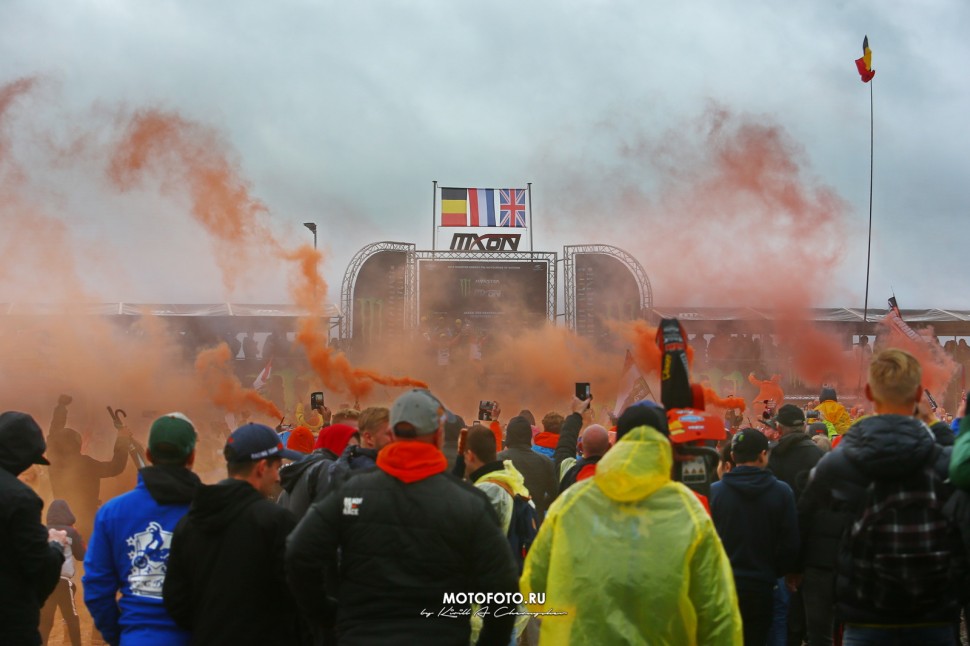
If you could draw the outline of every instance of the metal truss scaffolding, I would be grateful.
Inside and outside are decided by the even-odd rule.
[[[409,327],[416,323],[416,275],[415,244],[396,242],[384,241],[370,244],[364,247],[353,257],[344,274],[341,289],[341,304],[343,311],[342,324],[340,337],[346,339],[352,335],[353,327],[353,307],[354,287],[359,273],[365,262],[373,256],[379,253],[388,251],[405,253],[405,310],[404,319]]]
[[[565,287],[564,291],[566,323],[569,328],[575,330],[577,324],[575,260],[574,256],[578,254],[600,254],[614,257],[626,265],[634,276],[640,291],[640,308],[643,313],[653,307],[653,295],[650,281],[645,271],[639,261],[624,250],[608,245],[572,245],[563,247],[564,255],[564,265]]]

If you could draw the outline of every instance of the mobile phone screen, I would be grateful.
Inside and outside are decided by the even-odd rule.
[[[591,397],[590,382],[580,382],[575,384],[575,396],[582,400],[586,400]]]

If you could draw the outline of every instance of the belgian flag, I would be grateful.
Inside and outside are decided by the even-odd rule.
[[[859,73],[863,83],[868,83],[875,76],[875,70],[872,69],[871,57],[872,57],[871,51],[868,44],[868,39],[865,35],[863,43],[863,56],[855,61]]]
[[[446,227],[453,226],[464,227],[468,226],[467,201],[468,190],[465,188],[443,188],[441,190],[441,226]]]

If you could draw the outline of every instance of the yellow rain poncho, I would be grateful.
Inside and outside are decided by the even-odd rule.
[[[571,487],[553,503],[527,558],[520,584],[525,599],[533,592],[546,593],[545,604],[528,607],[533,612],[566,612],[561,616],[542,616],[541,644],[565,645],[610,644],[693,645],[743,644],[742,627],[730,564],[709,516],[691,491],[670,479],[672,452],[668,439],[653,429],[642,427],[627,434],[599,462],[595,476]]]

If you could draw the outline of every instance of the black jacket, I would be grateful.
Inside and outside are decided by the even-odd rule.
[[[556,480],[553,471],[553,464],[548,458],[533,451],[530,444],[525,445],[510,445],[503,451],[498,454],[498,460],[510,460],[515,468],[522,474],[526,486],[534,503],[540,518],[544,517],[546,510],[557,494]]]
[[[290,512],[268,500],[247,482],[228,478],[215,485],[200,488],[188,512],[174,529],[163,593],[165,607],[180,627],[193,633],[193,643],[209,645],[286,645],[299,643],[296,609],[285,581],[283,562],[286,537],[295,525],[295,519]]]
[[[336,487],[343,483],[350,476],[355,473],[374,468],[376,464],[378,449],[366,448],[355,445],[348,445],[339,459],[329,466],[329,487]]]
[[[352,476],[321,502],[313,505],[287,541],[287,572],[294,596],[309,617],[325,616],[324,599],[338,598],[337,629],[341,644],[459,645],[469,643],[470,625],[468,617],[451,618],[437,616],[442,609],[468,610],[469,604],[444,603],[444,594],[462,592],[517,592],[517,576],[509,544],[484,493],[444,472],[407,484],[378,469]],[[507,645],[514,616],[486,617],[478,644]],[[341,556],[339,582],[333,578],[339,548]]]
[[[791,488],[764,469],[748,466],[737,466],[711,487],[710,505],[713,522],[730,560],[736,583],[739,589],[751,584],[772,587],[779,576],[793,571],[797,561],[799,540],[795,503]]]
[[[315,450],[297,462],[290,463],[280,469],[280,483],[283,490],[277,502],[294,514],[297,520],[302,517],[313,502],[322,499],[328,491],[330,475],[330,469],[337,457],[333,452],[325,448]]]
[[[780,439],[774,448],[770,450],[767,467],[777,478],[790,486],[797,502],[807,483],[809,473],[824,455],[824,451],[815,444],[808,435],[802,432],[789,432]]]
[[[801,558],[802,566],[835,570],[838,576],[846,576],[846,566],[840,562],[843,534],[862,510],[869,484],[875,480],[900,478],[929,466],[933,467],[941,478],[946,479],[952,446],[943,447],[938,444],[931,430],[916,418],[898,415],[877,415],[859,420],[844,435],[838,447],[823,458],[812,472],[798,505],[803,548]],[[899,617],[879,617],[874,609],[843,603],[837,598],[837,614],[841,621],[871,624],[902,623]],[[951,602],[955,604],[957,595],[952,591],[941,591],[939,608],[943,617],[949,614]],[[940,617],[908,618],[904,623],[918,623],[938,621]]]
[[[61,545],[48,541],[48,530],[41,522],[43,502],[30,488],[16,477],[31,465],[35,456],[42,455],[45,449],[43,437],[39,427],[35,433],[25,433],[21,423],[6,424],[17,421],[7,417],[0,425],[0,644],[15,646],[35,646],[41,643],[38,627],[41,607],[57,585],[64,558]]]
[[[558,482],[559,474],[559,470],[562,463],[566,458],[577,456],[577,448],[579,435],[583,426],[583,419],[581,414],[577,413],[572,413],[565,418],[561,428],[553,459],[555,476]]]
[[[601,460],[603,456],[598,456],[582,457],[578,459],[574,465],[564,473],[559,484],[559,493],[563,492],[571,486],[576,484],[578,476],[583,469],[588,466],[597,464]]]

